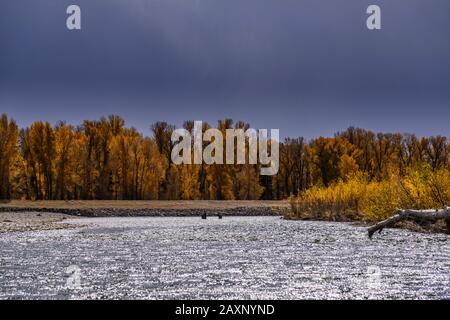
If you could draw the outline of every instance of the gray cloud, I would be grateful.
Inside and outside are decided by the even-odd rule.
[[[228,116],[244,119],[256,126],[280,127],[282,134],[312,136],[318,134],[330,134],[349,125],[361,125],[377,130],[416,132],[420,134],[450,134],[446,121],[450,115],[450,21],[448,17],[450,3],[445,0],[378,1],[292,0],[117,0],[38,1],[22,0],[18,1],[2,1],[0,12],[0,112],[6,111],[25,124],[37,117],[53,120],[56,116],[71,121],[113,112],[121,114],[140,129],[146,130],[150,122],[163,118],[179,124],[182,117],[213,120]],[[82,7],[82,32],[70,32],[65,29],[65,8],[74,2]],[[383,29],[375,33],[365,29],[365,10],[372,2],[381,5]]]

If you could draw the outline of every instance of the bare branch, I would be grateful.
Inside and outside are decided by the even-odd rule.
[[[394,225],[398,222],[404,220],[410,219],[423,220],[436,221],[441,219],[445,219],[446,221],[450,221],[450,207],[446,206],[444,209],[438,210],[433,209],[425,210],[400,209],[391,217],[387,219],[376,224],[368,229],[368,235],[371,239],[373,235],[377,230],[380,234],[384,228],[390,227]]]

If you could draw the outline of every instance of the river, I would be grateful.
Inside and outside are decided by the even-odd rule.
[[[450,237],[442,234],[423,234],[397,229],[384,230],[381,235],[376,234],[372,240],[368,239],[366,229],[343,223],[296,221],[288,221],[275,217],[224,217],[221,221],[214,216],[202,221],[199,217],[128,218],[83,218],[69,221],[87,226],[73,229],[0,234],[0,299],[272,299],[433,299],[450,298]]]

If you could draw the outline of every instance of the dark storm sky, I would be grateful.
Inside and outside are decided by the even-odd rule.
[[[93,119],[113,113],[121,115],[132,125],[148,135],[150,122],[166,120],[177,125],[188,119],[204,120],[215,124],[218,118],[230,117],[247,121],[255,128],[279,128],[281,136],[307,136],[330,135],[351,125],[379,131],[413,132],[419,135],[450,134],[450,0],[135,0],[0,0],[0,113],[6,112],[24,126],[35,120],[65,120],[76,125],[86,118]],[[75,32],[66,30],[66,7],[76,3],[82,8],[82,31]],[[373,32],[366,29],[366,9],[369,4],[379,4],[382,10],[382,30]]]

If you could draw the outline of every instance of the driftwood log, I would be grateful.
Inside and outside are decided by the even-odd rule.
[[[447,206],[442,209],[438,210],[432,209],[428,210],[424,210],[400,209],[391,217],[387,219],[376,224],[368,229],[368,235],[371,239],[373,235],[377,230],[380,234],[384,228],[390,227],[394,225],[398,222],[404,220],[411,219],[420,220],[435,221],[443,219],[447,222],[447,228],[450,232],[450,207]]]

